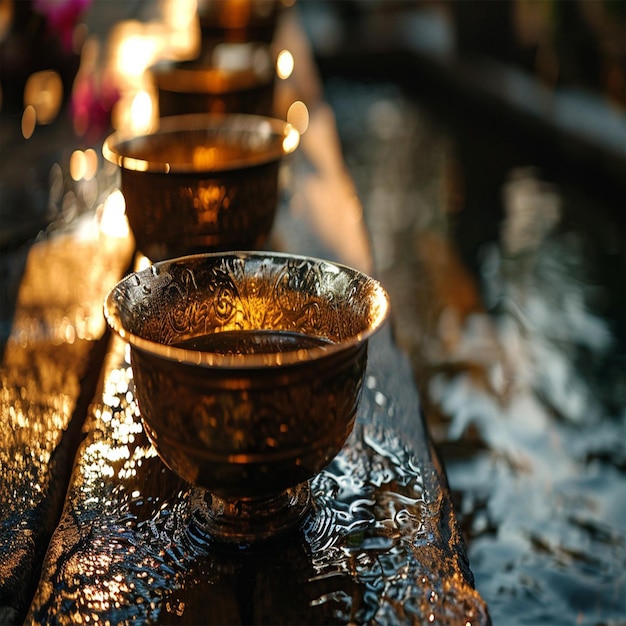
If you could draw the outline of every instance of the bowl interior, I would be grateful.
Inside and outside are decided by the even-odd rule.
[[[281,366],[313,359],[360,344],[377,331],[387,317],[389,305],[388,296],[378,281],[352,268],[322,260],[276,253],[241,252],[195,255],[160,262],[126,277],[110,292],[105,303],[105,314],[111,327],[135,347],[171,360],[207,366],[234,367],[252,367]]]

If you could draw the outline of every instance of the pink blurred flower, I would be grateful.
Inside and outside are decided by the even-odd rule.
[[[112,110],[120,95],[118,88],[109,78],[106,74],[102,76],[89,72],[79,73],[76,78],[72,92],[71,107],[72,116],[75,132],[80,136],[86,135],[90,138],[98,138],[102,133],[110,128]]]

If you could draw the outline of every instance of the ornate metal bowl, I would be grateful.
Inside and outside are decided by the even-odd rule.
[[[162,460],[183,479],[208,489],[214,534],[226,540],[247,541],[267,537],[298,522],[308,507],[308,480],[325,467],[341,449],[353,427],[366,364],[368,339],[378,330],[388,316],[389,302],[386,292],[376,280],[356,270],[322,260],[276,253],[233,252],[194,255],[161,262],[124,278],[107,296],[104,311],[110,327],[129,343],[136,395],[145,429]]]
[[[192,253],[233,249],[257,249],[263,246],[272,227],[278,201],[280,161],[298,146],[298,132],[284,121],[264,116],[237,114],[227,115],[193,114],[161,118],[158,129],[144,135],[134,135],[118,131],[105,140],[102,151],[106,159],[118,165],[121,170],[121,186],[126,202],[126,214],[140,251],[154,261]]]
[[[158,96],[159,116],[165,116],[195,113],[244,113],[269,116],[273,115],[273,98],[276,75],[268,46],[245,44],[233,44],[228,56],[235,57],[234,61],[204,60],[200,59],[192,61],[163,61],[151,67],[150,71]]]

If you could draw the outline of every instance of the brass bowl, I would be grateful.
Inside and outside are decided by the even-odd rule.
[[[298,132],[284,121],[269,117],[239,114],[224,115],[193,114],[163,118],[156,130],[139,136],[119,131],[109,136],[103,144],[103,156],[121,168],[121,187],[126,203],[126,214],[139,250],[153,261],[194,253],[238,249],[257,249],[263,246],[272,228],[278,201],[279,185],[279,167],[282,159],[296,148],[298,143]]]
[[[355,269],[322,260],[278,253],[234,252],[194,255],[161,262],[126,277],[107,295],[104,312],[110,327],[129,343],[136,395],[145,430],[163,461],[182,478],[209,491],[214,535],[226,540],[249,541],[270,536],[298,522],[307,509],[309,496],[308,480],[322,470],[340,451],[352,429],[366,366],[368,339],[381,327],[389,312],[389,298],[380,283]]]
[[[224,55],[212,54],[214,60],[172,61],[162,61],[152,66],[149,71],[157,91],[159,113],[160,117],[193,113],[243,113],[268,116],[273,115],[273,99],[276,75],[268,47],[257,44],[235,44],[227,46],[223,45],[218,50],[226,50]]]
[[[202,40],[204,49],[223,42],[240,42],[257,41],[269,43],[273,40],[279,16],[286,3],[282,0],[198,0],[197,8]]]

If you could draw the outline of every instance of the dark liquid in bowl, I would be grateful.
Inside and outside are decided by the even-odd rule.
[[[212,333],[191,338],[174,344],[177,347],[200,351],[224,354],[268,354],[310,349],[332,344],[332,342],[324,338],[288,331],[264,330],[243,330]]]

